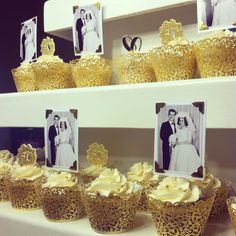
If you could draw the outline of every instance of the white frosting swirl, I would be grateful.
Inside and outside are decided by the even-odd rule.
[[[47,188],[60,187],[71,187],[75,186],[77,182],[77,179],[73,174],[65,172],[58,173],[60,172],[57,172],[49,174],[48,178],[46,183],[41,186],[44,188],[49,187]]]
[[[8,163],[12,164],[14,161],[14,155],[7,150],[0,150],[0,160],[5,162]]]
[[[88,167],[84,169],[83,169],[80,171],[81,175],[85,175],[95,177],[99,176],[99,174],[103,172],[103,171],[108,168],[103,166],[97,165],[92,165]]]
[[[12,168],[12,165],[8,163],[1,161],[0,162],[0,175],[4,175],[10,172]]]
[[[23,180],[23,179],[27,180],[31,180],[31,181],[35,180],[40,177],[43,176],[44,172],[42,168],[35,166],[34,166],[29,165],[21,166],[17,164],[15,165],[14,165],[12,170],[11,173],[11,177],[16,180]]]
[[[161,182],[160,183],[155,190],[150,191],[149,197],[160,200],[164,202],[168,201],[169,202],[174,203],[172,204],[179,202],[192,202],[196,201],[200,198],[201,192],[199,188],[195,185],[186,180],[186,179],[174,177],[167,177]]]
[[[236,209],[236,203],[232,203],[231,206],[235,211]]]
[[[37,62],[46,62],[44,63],[51,62],[58,62],[62,63],[63,61],[62,59],[57,56],[47,55],[40,55],[42,56],[38,57]]]
[[[189,42],[181,37],[176,38],[174,39],[169,42],[168,41],[168,45],[174,46],[179,45],[188,45],[189,43]]]
[[[137,163],[132,166],[127,174],[127,177],[128,181],[135,182],[135,181],[144,183],[150,180],[158,180],[158,175],[154,175],[153,170],[153,166],[146,162],[140,162],[138,163]]]
[[[91,182],[89,187],[85,190],[93,194],[99,194],[107,197],[111,195],[116,196],[116,195],[129,194],[133,192],[137,192],[137,191],[141,190],[141,186],[135,183],[128,182],[125,176],[120,173],[117,169],[106,169],[100,174],[98,178]]]

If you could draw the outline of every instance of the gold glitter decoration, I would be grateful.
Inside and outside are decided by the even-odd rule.
[[[229,181],[228,181],[224,179],[220,179],[222,184],[220,187],[215,190],[215,194],[216,194],[215,200],[212,207],[209,217],[209,221],[213,221],[217,219],[217,217],[219,217],[224,211],[226,207],[227,209],[226,203],[226,199],[227,201],[228,194],[230,187]]]
[[[236,76],[236,37],[223,37],[221,38],[216,38],[201,40],[195,44],[195,53],[200,74],[200,76],[204,78],[207,77],[231,76]]]
[[[105,148],[103,144],[94,143],[90,145],[87,151],[87,159],[91,165],[95,165],[104,166],[107,164],[108,156],[108,152]]]
[[[41,53],[44,55],[49,55],[53,56],[55,52],[55,44],[53,38],[51,38],[47,36],[45,39],[43,39],[40,46],[41,46]]]
[[[41,196],[40,191],[43,180],[43,178],[39,178],[33,181],[22,179],[24,180],[16,180],[9,178],[6,181],[10,200],[13,208],[29,210],[32,209],[36,209],[41,208]]]
[[[35,91],[36,89],[36,87],[35,76],[33,72],[32,67],[26,68],[19,67],[11,70],[14,80],[16,87],[18,92],[22,92]]]
[[[29,144],[22,144],[18,150],[17,159],[19,165],[21,166],[28,165],[32,165],[32,166],[36,164],[37,157],[36,150],[37,149],[31,148],[33,147]]]
[[[205,24],[202,22],[199,24],[199,29],[200,31],[209,29],[209,27]]]
[[[171,21],[164,21],[161,27],[159,28],[160,34],[161,39],[163,44],[166,45],[171,41],[176,39],[179,38],[183,38],[183,32],[182,25],[181,23],[177,23],[176,20],[172,19],[169,20]]]
[[[75,220],[81,218],[84,214],[84,208],[80,195],[80,191],[81,187],[79,186],[76,186],[72,187],[63,187],[43,188],[42,191],[42,199],[43,211],[45,216],[48,220],[55,221],[70,221]]]
[[[70,65],[72,73],[72,77],[77,87],[89,87],[98,86],[109,85],[111,79],[111,75],[112,71],[110,62],[107,60],[103,58],[87,57],[89,58],[81,58],[76,60],[70,61]]]
[[[0,202],[8,201],[9,199],[8,193],[6,185],[6,178],[8,178],[4,175],[2,176],[0,176]]]
[[[101,233],[113,233],[124,232],[130,229],[135,217],[137,207],[137,203],[140,197],[140,192],[122,196],[112,196],[106,197],[98,195],[91,195],[83,190],[81,195],[85,206],[86,213],[89,219],[91,226],[94,231]]]
[[[230,197],[232,198],[227,199],[227,203],[228,211],[230,216],[231,222],[232,222],[235,234],[236,234],[236,210],[232,208],[231,204],[232,205],[234,203],[236,203],[236,201],[235,197]]]
[[[152,68],[149,56],[147,53],[141,53],[133,51],[129,51],[131,52],[126,53],[116,60],[117,70],[118,68],[119,83],[122,84],[130,84],[139,83],[152,82],[156,81],[155,74],[153,68]]]
[[[151,211],[156,227],[159,236],[166,236],[181,235],[192,236],[201,235],[205,228],[210,211],[215,197],[214,193],[207,193],[204,198],[197,201],[196,202],[178,203],[173,204],[169,202],[164,202],[149,197],[148,200],[149,210]]]
[[[33,66],[33,68],[35,75],[36,81],[36,85],[39,90],[48,90],[59,89],[70,88],[74,87],[74,84],[71,77],[71,72],[70,67],[68,63],[58,62],[35,62]]]

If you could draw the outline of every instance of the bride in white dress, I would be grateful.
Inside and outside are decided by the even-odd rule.
[[[188,113],[187,113],[182,112],[177,114],[175,118],[176,128],[176,134],[170,136],[170,142],[172,145],[176,145],[173,150],[171,156],[171,158],[169,170],[171,171],[175,171],[190,175],[194,172],[197,172],[198,169],[201,165],[201,161],[196,149],[194,145],[192,144],[193,138],[195,134],[195,127]]]
[[[56,166],[59,167],[63,167],[64,169],[68,169],[73,166],[73,165],[76,160],[74,151],[70,142],[72,133],[70,125],[67,119],[65,117],[64,119],[62,118],[59,123],[60,125],[60,130],[59,134],[55,137],[55,142],[57,146],[56,157]]]
[[[27,32],[26,32],[25,49],[25,60],[27,61],[31,61],[33,59],[35,52],[35,48],[33,40],[33,30],[31,26],[28,26]]]
[[[82,28],[82,33],[84,34],[84,38],[83,51],[86,52],[96,52],[97,49],[98,51],[100,44],[101,46],[101,41],[96,30],[96,23],[97,25],[96,19],[92,11],[87,11],[85,14],[85,24]]]

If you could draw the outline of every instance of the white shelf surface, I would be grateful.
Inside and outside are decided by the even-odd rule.
[[[124,0],[100,0],[100,1],[104,8],[104,20],[105,22],[124,18],[136,15],[144,14],[156,11],[195,3],[195,0],[153,0],[128,0],[130,1]],[[89,4],[99,2],[96,0],[59,0],[49,0],[45,2],[44,9],[44,31],[53,34],[58,35],[58,31],[64,31],[72,28],[73,16],[72,12],[73,6],[79,5],[81,6]]]
[[[30,235],[39,236],[68,236],[66,235],[75,236],[84,236],[101,235],[94,232],[90,226],[88,218],[86,216],[76,221],[69,222],[65,223],[61,223],[49,222],[44,216],[42,210],[22,211],[16,210],[11,207],[9,203],[0,203],[0,224],[1,232],[6,232],[8,236],[22,235],[26,236]],[[136,217],[133,225],[130,231],[121,234],[119,235],[126,236],[139,236],[148,235],[153,236],[158,235],[155,228],[151,215],[147,213],[138,213]],[[208,223],[203,236],[233,236],[234,232],[231,223],[226,213],[217,223]]]
[[[236,77],[222,78],[198,79],[182,81],[160,82],[129,85],[115,85],[98,87],[43,91],[20,93],[0,94],[1,127],[44,127],[45,123],[45,109],[62,110],[65,108],[70,109],[78,109],[79,119],[79,127],[126,128],[154,128],[156,119],[155,112],[155,104],[158,102],[177,103],[182,103],[198,101],[207,101],[207,128],[236,128],[235,118],[236,114],[235,108],[236,104]]]

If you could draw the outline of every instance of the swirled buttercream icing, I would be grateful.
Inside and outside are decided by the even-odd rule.
[[[106,169],[93,181],[91,182],[89,187],[85,190],[90,193],[93,194],[97,194],[108,197],[108,196],[113,195],[113,196],[130,194],[131,193],[141,190],[141,186],[135,183],[129,182],[127,180],[125,176],[120,173],[117,169]]]
[[[194,184],[185,179],[181,178],[173,177],[167,177],[153,190],[149,192],[149,197],[166,202],[176,203],[179,202],[192,202],[196,201],[200,198],[201,192],[197,185]]]
[[[76,185],[77,181],[77,179],[73,174],[65,172],[56,172],[49,174],[49,175],[46,183],[42,185],[43,188],[48,187],[48,188],[59,187],[72,187]]]
[[[107,167],[99,165],[92,165],[88,167],[81,170],[80,173],[82,175],[86,175],[94,177],[100,176],[98,175],[105,170],[106,168],[107,170]]]

